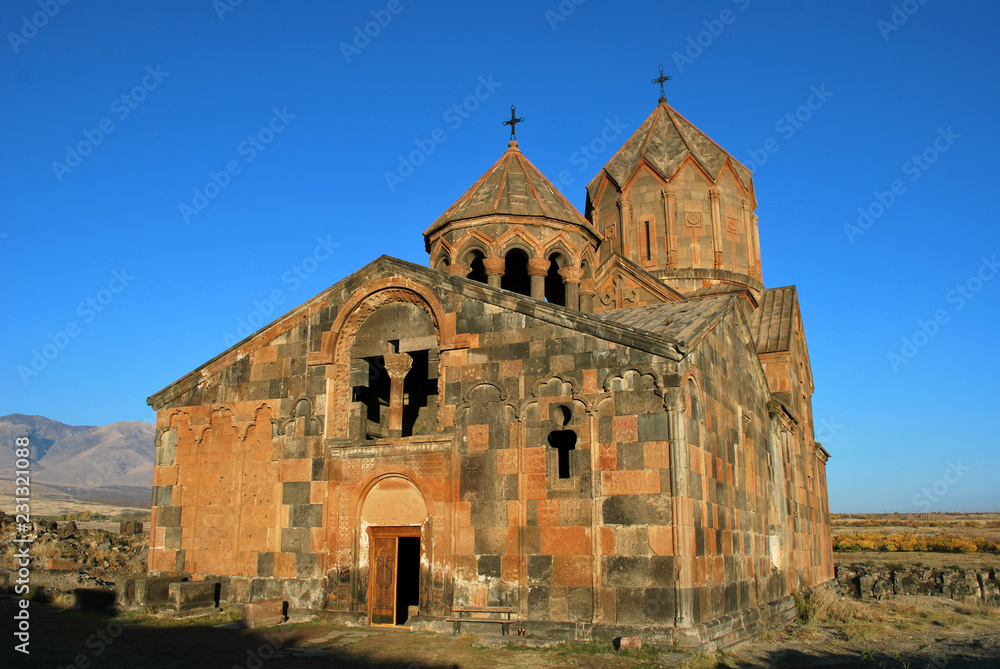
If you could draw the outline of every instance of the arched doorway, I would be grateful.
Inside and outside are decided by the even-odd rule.
[[[360,555],[368,562],[368,617],[371,625],[402,625],[408,620],[410,607],[419,606],[421,574],[421,556],[424,552],[422,530],[427,518],[427,510],[422,493],[408,478],[390,475],[379,480],[369,490],[361,507],[361,521],[362,529]]]

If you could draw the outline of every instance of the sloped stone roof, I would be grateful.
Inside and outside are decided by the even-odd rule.
[[[730,294],[696,300],[630,307],[593,313],[592,316],[619,324],[636,330],[648,332],[663,336],[678,343],[682,347],[689,348],[699,339],[702,334],[710,330],[722,317],[736,298]]]
[[[581,225],[594,232],[590,223],[519,150],[516,142],[511,142],[507,152],[428,228],[424,234],[428,235],[450,222],[499,214],[514,216],[536,216]]]
[[[602,175],[607,174],[620,188],[643,159],[666,180],[670,178],[684,160],[691,155],[714,180],[719,177],[727,160],[731,162],[734,170],[746,189],[751,189],[751,173],[748,169],[668,104],[662,97],[660,103],[638,129],[587,186],[592,201],[596,196]]]
[[[771,353],[791,350],[793,333],[797,316],[797,294],[795,286],[765,289],[762,293],[759,307],[753,311],[751,321],[751,330],[756,340],[758,353]]]

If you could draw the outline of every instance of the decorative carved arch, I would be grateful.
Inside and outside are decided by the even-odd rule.
[[[454,248],[445,240],[440,238],[433,243],[430,252],[431,266],[437,269],[443,269],[438,266],[444,261],[446,267],[452,263],[454,255]]]
[[[478,251],[485,258],[491,257],[492,252],[490,246],[478,239],[472,239],[464,244],[459,252],[454,256],[457,262],[461,262],[470,265],[474,258],[473,254]]]
[[[170,414],[167,420],[167,429],[177,429],[177,438],[181,439],[181,429],[183,428],[187,433],[185,436],[190,439],[195,439],[195,433],[191,426],[191,417],[189,413],[185,411],[178,410]]]
[[[455,409],[456,417],[460,412],[469,410],[472,405],[472,396],[478,390],[485,388],[491,388],[496,390],[498,396],[497,402],[509,408],[514,412],[514,416],[516,420],[521,420],[521,412],[515,403],[507,399],[507,395],[501,387],[493,383],[487,382],[482,382],[471,388],[463,399],[463,402]]]
[[[705,409],[704,395],[701,389],[701,385],[697,375],[693,370],[689,370],[684,376],[682,380],[681,387],[683,391],[680,398],[683,403],[683,407],[680,407],[686,415],[689,414],[693,419],[703,423],[705,419]],[[691,402],[692,398],[696,403],[693,407]]]
[[[271,417],[274,413],[273,409],[266,403],[262,403],[254,412],[254,417],[251,422],[247,424],[240,437],[241,442],[245,441],[250,435],[251,432],[266,427],[268,428],[268,434],[270,434],[271,424]]]
[[[556,258],[560,258],[556,262],[557,266],[561,269],[565,267],[574,266],[579,266],[577,260],[560,242],[548,246],[544,252],[544,258],[551,261]]]
[[[348,438],[348,414],[346,410],[351,398],[350,373],[350,352],[354,339],[365,320],[380,307],[396,303],[408,303],[423,309],[430,317],[436,331],[439,348],[449,345],[454,338],[454,332],[443,332],[444,312],[437,298],[425,287],[404,279],[392,278],[373,283],[357,293],[340,310],[328,336],[324,336],[321,351],[321,361],[327,364],[328,389],[325,426],[327,438]],[[439,378],[443,381],[443,373]]]
[[[364,503],[372,489],[380,482],[386,479],[393,478],[403,479],[412,484],[420,494],[428,512],[428,521],[432,506],[426,491],[429,489],[427,482],[412,469],[405,466],[385,466],[378,467],[361,478],[355,486],[350,497],[350,504],[355,522],[355,526],[359,526]]]
[[[602,387],[605,392],[611,392],[616,389],[613,386],[618,383],[624,388],[630,386],[632,387],[628,389],[639,389],[635,383],[636,379],[640,382],[644,379],[652,380],[654,393],[658,396],[663,397],[663,386],[658,376],[654,373],[642,371],[633,367],[620,367],[614,370],[610,370],[603,383]]]
[[[559,394],[564,395],[575,396],[575,390],[573,382],[558,375],[553,375],[546,379],[536,381],[532,388],[532,398],[539,398],[541,389],[554,381],[556,381],[569,386],[569,392]]]
[[[540,257],[540,250],[541,244],[534,236],[520,226],[516,226],[509,229],[499,236],[495,242],[497,251],[496,252],[497,257],[505,257],[508,252],[514,248],[518,248],[526,253],[530,259]]]
[[[560,230],[557,234],[545,242],[543,250],[539,257],[550,258],[553,253],[559,253],[567,258],[570,264],[578,266],[582,258],[580,245],[574,244],[571,238],[567,235],[565,231]],[[570,249],[577,249],[574,251]]]
[[[496,248],[495,241],[489,236],[477,229],[471,229],[452,243],[452,249],[461,249],[453,257],[460,262],[464,262],[463,259],[467,252],[477,247],[483,252],[486,257],[491,257],[495,255]]]
[[[311,399],[301,398],[297,400],[291,415],[283,418],[272,418],[271,422],[273,429],[272,437],[285,436],[318,436],[323,434],[323,418],[314,415]],[[302,430],[297,430],[298,419],[302,419]]]
[[[201,428],[200,432],[196,433],[195,439],[198,444],[202,443],[206,435],[213,427],[220,426],[224,428],[228,427],[237,431],[238,434],[238,429],[235,424],[232,410],[225,406],[221,406],[210,411],[209,419],[206,425]]]

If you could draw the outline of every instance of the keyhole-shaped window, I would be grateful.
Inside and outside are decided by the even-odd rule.
[[[575,449],[577,438],[576,433],[570,429],[558,429],[550,432],[548,436],[548,442],[551,447],[556,450],[556,474],[559,479],[568,479],[572,477],[573,473],[572,453]],[[566,426],[572,418],[572,414],[569,408],[564,406],[555,406],[550,408],[550,414],[553,421],[561,428]]]

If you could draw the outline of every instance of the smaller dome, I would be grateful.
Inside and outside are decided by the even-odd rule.
[[[496,163],[425,231],[425,237],[429,237],[451,222],[497,215],[522,216],[534,216],[581,226],[596,237],[597,233],[589,222],[519,150],[516,141],[511,141],[508,148]]]

